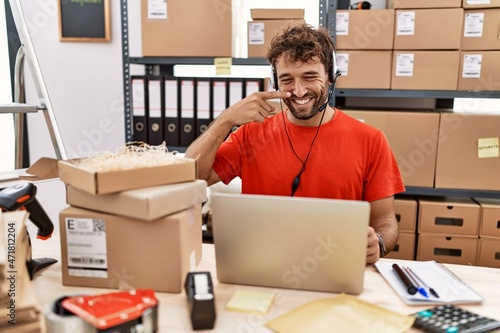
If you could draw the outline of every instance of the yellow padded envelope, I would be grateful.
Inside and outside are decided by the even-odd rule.
[[[319,333],[344,332],[398,333],[407,331],[413,324],[414,318],[410,316],[405,316],[378,306],[374,304],[360,300],[353,296],[342,294],[335,298],[312,301],[268,322],[266,326],[275,331],[281,333],[308,333],[312,332]]]

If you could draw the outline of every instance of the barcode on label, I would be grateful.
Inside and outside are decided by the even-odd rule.
[[[83,264],[90,264],[101,265],[106,263],[106,260],[104,259],[100,259],[89,257],[72,257],[70,258],[69,258],[72,263]]]

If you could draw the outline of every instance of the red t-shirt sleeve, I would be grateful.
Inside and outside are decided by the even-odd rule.
[[[221,179],[224,184],[229,184],[235,177],[240,176],[241,172],[242,159],[241,148],[242,146],[239,138],[234,131],[222,144],[219,148],[217,152],[213,166],[213,169]],[[240,128],[239,131],[244,129]]]
[[[363,195],[364,200],[369,201],[373,201],[385,198],[405,191],[405,190],[398,165],[388,141],[382,131],[379,131],[377,136],[374,137],[371,154],[371,159],[365,180]]]

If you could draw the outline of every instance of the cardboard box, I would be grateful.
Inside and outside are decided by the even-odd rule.
[[[427,233],[451,235],[458,235],[478,238],[478,232],[479,222],[480,216],[480,206],[470,198],[466,198],[458,197],[454,198],[450,197],[423,197],[418,197],[419,212],[418,233]]]
[[[368,124],[378,128],[384,132],[390,144],[399,167],[405,186],[434,187],[435,166],[437,153],[437,143],[439,139],[439,113],[433,112],[419,112],[413,111],[409,112],[364,110],[344,110],[345,113]]]
[[[417,234],[413,233],[399,232],[399,239],[397,244],[395,248],[388,254],[384,258],[396,259],[411,260],[415,260],[415,253],[416,235]]]
[[[463,12],[463,8],[446,8],[444,9],[427,9],[405,10],[396,10],[395,19],[394,50],[458,50],[460,47],[460,33],[462,30]],[[447,24],[442,24],[444,19]]]
[[[396,220],[398,221],[398,225],[400,233],[415,233],[416,231],[417,219],[418,205],[417,201],[413,198],[401,197],[396,197],[394,201],[395,203],[395,208]]]
[[[171,215],[152,221],[146,221],[107,214],[73,207],[69,207],[60,212],[61,253],[62,265],[62,283],[67,286],[98,287],[114,289],[127,289],[148,288],[160,292],[178,293],[182,291],[185,277],[188,272],[194,269],[201,259],[202,238],[201,225],[201,204]]]
[[[460,57],[459,51],[394,51],[393,65],[391,83],[391,89],[396,90],[456,90],[458,81],[459,56]]]
[[[390,89],[391,83],[392,51],[385,50],[377,51],[371,51],[341,50],[337,50],[336,55],[337,64],[342,74],[336,82],[336,89]]]
[[[491,190],[498,191],[500,187],[500,158],[499,145],[500,135],[499,131],[500,125],[500,119],[499,115],[471,113],[442,113],[440,125],[436,171],[435,187],[440,188],[484,190]]]
[[[500,240],[500,199],[474,198],[474,199],[480,206],[481,210],[481,214],[479,232],[480,237],[498,237]]]
[[[176,183],[191,181],[195,180],[197,175],[196,160],[184,158],[178,158],[175,163],[167,165],[126,170],[101,172],[90,171],[80,167],[71,161],[59,161],[58,165],[60,179],[66,184],[87,192],[93,194],[104,194],[145,187]]]
[[[463,0],[462,5],[462,7],[467,9],[480,8],[491,8],[500,7],[500,0],[489,0],[485,1],[479,0]]]
[[[284,20],[254,20],[248,22],[248,57],[266,57],[269,45],[273,37],[282,32],[286,28],[295,24],[304,22],[304,19],[290,20],[286,19]]]
[[[390,9],[382,10],[337,10],[336,31],[336,49],[351,50],[392,50],[393,46],[394,26],[394,10]]]
[[[461,35],[460,47],[462,51],[475,50],[500,50],[499,28],[500,24],[500,9],[485,9],[481,10],[464,10],[464,23]]]
[[[232,0],[218,0],[216,6],[212,0],[171,0],[163,2],[166,10],[161,9],[155,13],[152,9],[148,16],[148,0],[141,0],[142,56],[173,56],[186,57],[190,56],[199,57],[232,57]]]
[[[500,59],[500,51],[462,51],[460,58],[460,65],[458,83],[458,90],[477,91],[496,91],[500,90],[500,62],[497,60]]]
[[[500,238],[495,238],[485,237],[479,239],[478,261],[478,265],[481,266],[500,268]]]
[[[470,265],[477,265],[477,254],[478,238],[458,236],[448,236],[440,234],[421,234],[418,238],[417,257],[415,258],[419,261],[423,261],[434,260],[443,263]]]
[[[253,20],[247,23],[247,37],[248,57],[266,57],[269,45],[273,37],[282,32],[286,28],[298,23],[304,23],[304,9],[251,9],[251,16]]]
[[[460,8],[462,5],[462,0],[389,0],[389,8],[411,9],[424,8]]]
[[[276,20],[283,19],[287,20],[302,19],[304,18],[304,9],[278,8],[274,9],[266,8],[252,8],[250,10],[251,18],[255,20]]]
[[[107,194],[95,195],[70,186],[66,186],[66,196],[68,204],[77,207],[94,210],[117,215],[135,218],[149,221],[187,209],[190,207],[207,201],[207,183],[203,180],[195,180],[195,181],[149,187]]]

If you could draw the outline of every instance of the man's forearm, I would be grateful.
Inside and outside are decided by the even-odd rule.
[[[397,244],[399,237],[399,230],[396,219],[393,221],[386,221],[388,222],[382,224],[379,228],[375,230],[383,239],[387,252],[388,253],[394,249],[394,248]]]
[[[186,150],[185,157],[196,159],[197,161],[198,174],[199,178],[207,180],[210,175],[215,158],[217,150],[227,136],[233,125],[223,120],[223,117],[220,117],[214,120],[205,133],[198,137]]]

